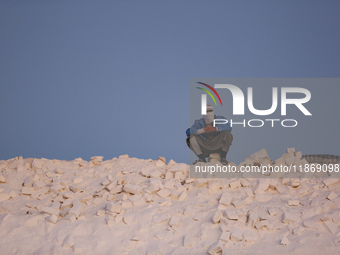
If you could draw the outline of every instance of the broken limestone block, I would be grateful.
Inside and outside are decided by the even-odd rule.
[[[78,187],[78,186],[74,184],[70,184],[69,186],[69,190],[70,190],[75,193],[79,192],[84,189]],[[56,189],[52,190],[54,189],[51,189],[52,193],[54,190],[57,192],[61,190],[62,190],[62,186],[58,186],[60,187],[56,187]],[[55,184],[54,188],[56,186]]]
[[[62,170],[58,168],[59,169],[55,169],[54,172],[58,174],[63,174],[63,170]]]
[[[157,193],[161,198],[165,198],[169,196],[171,193],[169,190],[165,189],[162,189],[157,192]]]
[[[161,156],[160,157],[159,155],[158,160],[164,162],[162,163],[166,164],[166,160],[165,157]]]
[[[124,215],[123,218],[123,222],[128,225],[130,225],[134,223],[135,221],[134,217],[131,215]]]
[[[120,154],[119,159],[128,159],[129,157],[129,155],[127,154],[123,154],[125,155],[121,155]]]
[[[105,219],[106,223],[108,226],[112,226],[116,223],[114,218],[112,218],[108,215],[106,215]]]
[[[332,221],[332,219],[330,215],[326,213],[324,214],[320,217],[319,218],[322,222],[331,221]]]
[[[110,181],[105,177],[104,177],[101,182],[102,185],[105,186],[109,185],[110,183]]]
[[[152,222],[156,224],[159,224],[164,222],[168,220],[168,217],[164,214],[163,214],[159,216],[154,216]]]
[[[238,214],[234,211],[224,211],[225,216],[229,219],[232,220],[238,220],[239,218]]]
[[[287,154],[295,154],[295,148],[287,148],[286,151]]]
[[[110,191],[112,191],[110,190],[117,186],[117,181],[112,181],[111,183],[106,186],[106,189]]]
[[[58,217],[56,215],[52,214],[53,215],[49,215],[46,219],[47,221],[53,223],[54,224],[58,223],[57,222]]]
[[[256,194],[255,197],[256,200],[263,203],[267,202],[271,200],[273,196],[271,194],[267,194],[266,193],[262,194]]]
[[[229,185],[231,189],[235,189],[242,186],[241,185],[241,184],[239,180],[229,183]]]
[[[269,187],[271,180],[268,178],[261,178],[259,181],[258,185],[255,191],[255,193],[264,193]]]
[[[299,206],[299,200],[289,200],[288,203],[289,206]]]
[[[300,160],[302,159],[302,153],[303,152],[299,151],[295,153],[295,157]]]
[[[33,187],[38,190],[39,189],[43,188],[46,184],[42,181],[34,181],[33,183]]]
[[[333,222],[337,224],[339,224],[340,222],[340,212],[339,211],[334,213],[331,215],[331,217]]]
[[[150,177],[153,178],[160,178],[161,177],[163,173],[161,171],[157,170],[153,170],[152,172],[151,170]]]
[[[172,204],[172,202],[171,201],[166,199],[162,199],[162,201],[159,201],[159,205],[162,206],[171,206]]]
[[[328,212],[329,211],[335,207],[335,204],[330,201],[327,201],[323,203],[322,209],[324,212]]]
[[[301,236],[305,230],[306,229],[302,226],[299,227],[293,230],[293,234],[296,236]]]
[[[235,242],[242,241],[243,239],[243,233],[239,230],[237,229],[233,231],[230,236],[230,240]]]
[[[104,157],[102,156],[93,156],[95,157],[91,157],[91,162],[95,165],[96,165],[100,164],[103,160]]]
[[[223,214],[221,210],[217,210],[212,219],[213,223],[215,224],[219,223],[221,219],[223,216]]]
[[[175,185],[177,184],[173,181],[166,181],[164,185],[164,188],[172,190],[176,188]]]
[[[165,179],[167,180],[172,179],[174,178],[174,174],[172,172],[168,171],[167,171],[164,178]]]
[[[62,210],[67,207],[70,208],[72,207],[72,199],[66,199],[62,204],[60,207],[61,211]]]
[[[231,194],[227,193],[223,193],[219,201],[219,203],[224,205],[226,206],[230,206],[231,203],[233,198],[232,198]]]
[[[183,181],[185,178],[185,173],[181,172],[176,172],[175,175],[174,179],[175,178],[177,180]]]
[[[182,201],[186,200],[188,196],[186,191],[183,191],[180,195],[178,199],[178,201]]]
[[[77,184],[83,181],[83,178],[81,177],[76,177],[78,178],[74,178],[73,181],[74,184]]]
[[[117,201],[123,201],[127,199],[128,197],[128,195],[124,192],[118,194],[114,194],[114,200]]]
[[[172,190],[171,193],[171,199],[173,199],[174,200],[179,198],[179,196],[181,193],[176,190]]]
[[[109,203],[107,203],[106,206],[106,210],[116,213],[120,213],[122,209],[122,206],[118,204],[115,204],[111,202]]]
[[[170,227],[178,227],[180,222],[180,218],[177,216],[173,216],[170,221],[169,224]]]
[[[274,189],[272,190],[276,189],[276,187],[278,184],[278,179],[271,178],[270,181],[269,188]]]
[[[332,200],[333,200],[339,196],[332,191],[327,197],[327,199]]]
[[[14,198],[18,195],[17,194],[16,192],[12,190],[10,193],[9,192],[10,197]]]
[[[209,191],[213,192],[217,192],[216,191],[220,190],[221,186],[221,183],[216,181],[212,181],[214,182],[210,182],[208,186]]]
[[[281,245],[288,245],[290,242],[287,237],[285,237],[281,240],[280,244],[281,242]]]
[[[141,175],[147,177],[147,178],[150,177],[151,171],[153,169],[147,168],[143,168],[141,172]]]
[[[33,168],[37,169],[41,169],[43,167],[44,163],[45,163],[43,159],[37,159],[35,158],[32,162],[32,168],[35,169]]]
[[[300,180],[295,178],[296,179],[293,179],[289,182],[288,183],[291,187],[296,188],[300,186]]]
[[[34,193],[35,189],[32,187],[23,187],[22,190],[21,194],[22,193],[24,195],[31,195]]]
[[[303,226],[309,228],[311,228],[316,230],[320,230],[321,228],[321,223],[320,225],[317,221],[313,220],[307,220],[303,222]]]
[[[3,201],[9,200],[11,197],[9,194],[4,193],[0,193],[0,202]]]
[[[162,160],[158,159],[155,164],[158,168],[159,167],[165,166],[166,163]]]
[[[74,239],[69,235],[64,239],[62,246],[64,248],[71,248],[75,243]]]
[[[339,229],[338,225],[330,221],[326,221],[325,223],[324,221],[324,224],[329,231],[333,234],[334,234],[334,235],[338,233]]]
[[[276,187],[276,191],[277,189],[278,193],[283,194],[287,194],[288,192],[288,188],[284,185],[279,183]]]
[[[72,204],[72,208],[69,210],[68,214],[71,215],[76,216],[74,217],[78,218],[82,210],[82,206],[80,201],[78,199],[74,199],[76,200],[73,200]]]
[[[59,215],[59,208],[51,207],[43,207],[42,211],[43,213],[47,213],[53,215],[57,215],[55,216]]]
[[[98,216],[104,216],[106,214],[105,210],[101,209],[99,209],[96,214]]]
[[[73,215],[67,215],[62,219],[73,222],[77,220],[75,216]]]
[[[263,220],[258,222],[255,224],[256,229],[258,229],[258,230],[264,227],[268,226],[269,222],[267,220]]]
[[[209,255],[217,255],[221,254],[222,250],[222,244],[220,244],[219,241],[216,245],[214,244],[210,247],[208,251]]]
[[[143,188],[136,185],[130,184],[126,184],[125,186],[124,184],[123,190],[129,193],[134,194],[141,194],[143,192]]]
[[[242,179],[239,179],[242,186],[245,187],[251,187],[252,186],[250,182],[246,179],[244,178],[240,178]]]
[[[244,240],[245,241],[249,243],[252,243],[257,241],[258,237],[257,236],[254,232],[247,231],[243,234]]]
[[[248,187],[247,187],[243,189],[248,196],[254,198],[254,194],[252,190]]]
[[[328,187],[335,184],[339,182],[339,179],[337,178],[330,178],[326,179],[322,182]]]
[[[159,190],[161,189],[157,186],[152,184],[150,185],[149,186],[145,191],[146,193],[151,194],[152,194],[158,191]]]
[[[248,219],[248,223],[247,226],[252,228],[255,227],[256,222],[257,223],[259,219],[258,212],[250,212]]]
[[[136,206],[142,206],[146,204],[145,200],[143,199],[145,198],[141,198],[139,199],[138,199],[134,201],[133,200],[133,205]]]
[[[24,183],[23,182],[24,187],[32,187],[33,185],[33,180],[31,176],[29,176],[25,178]]]
[[[187,234],[188,235],[184,236],[183,245],[185,247],[192,247],[194,242],[193,241],[193,237],[191,235]]]
[[[123,185],[118,185],[110,189],[110,194],[115,195],[120,192],[123,191]]]
[[[126,201],[122,202],[122,208],[131,208],[133,205],[131,201]]]
[[[222,233],[219,239],[220,240],[224,242],[228,242],[230,238],[230,232],[222,232]]]
[[[283,223],[287,223],[298,222],[301,220],[300,213],[290,212],[285,212],[283,216]]]
[[[194,180],[194,187],[196,188],[200,188],[208,184],[208,180],[206,179],[198,179]]]
[[[268,210],[269,215],[272,216],[276,216],[278,214],[278,210],[276,208],[272,207],[271,206]]]
[[[246,205],[246,200],[242,199],[238,199],[240,200],[235,200],[231,203],[233,204],[235,208],[238,208]]]

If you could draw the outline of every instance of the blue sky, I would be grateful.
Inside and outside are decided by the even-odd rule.
[[[189,163],[189,151],[185,143],[185,131],[190,124],[190,78],[316,78],[339,77],[340,46],[339,29],[340,25],[338,12],[340,3],[336,1],[23,1],[0,1],[0,16],[0,159],[7,159],[19,156],[27,157],[71,160],[78,157],[89,160],[91,156],[101,155],[107,160],[126,153],[132,157],[156,159],[160,156],[180,162]],[[239,162],[257,149],[253,147],[230,155],[230,161]],[[270,151],[274,157],[285,152],[285,143],[279,143]],[[339,154],[337,149],[318,153]],[[320,84],[320,94],[324,90]],[[291,144],[297,148],[301,144]],[[242,148],[240,143],[234,147]]]

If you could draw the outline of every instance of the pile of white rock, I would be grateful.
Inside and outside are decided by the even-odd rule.
[[[101,156],[92,157],[90,162],[78,158],[72,161],[24,158],[20,157],[0,162],[0,243],[3,254],[149,254],[227,254],[231,252],[249,254],[255,254],[254,249],[260,251],[266,242],[266,253],[286,254],[290,252],[320,252],[334,254],[339,250],[340,242],[339,226],[340,222],[339,178],[218,178],[190,178],[188,165],[170,160],[167,164],[164,157],[160,157],[156,160],[143,160],[124,155],[104,162]],[[274,164],[307,164],[300,153],[288,148],[286,153],[273,163],[264,149],[252,155],[239,165]]]

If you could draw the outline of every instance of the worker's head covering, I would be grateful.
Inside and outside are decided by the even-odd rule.
[[[207,104],[207,109],[206,107],[207,111],[206,116],[205,114],[204,117],[204,119],[207,125],[208,124],[209,124],[213,122],[214,118],[214,109],[212,105],[211,104]],[[209,111],[210,111],[212,112],[207,112]]]

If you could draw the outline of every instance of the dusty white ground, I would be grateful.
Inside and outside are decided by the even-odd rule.
[[[102,161],[102,157],[95,157],[89,162],[79,159],[68,161],[24,158],[20,157],[0,162],[0,254],[149,254],[315,254],[340,254],[340,235],[339,231],[340,215],[339,178],[305,178],[301,179],[275,178],[247,179],[243,178],[195,179],[188,178],[189,166],[170,160],[166,165],[163,157],[156,161],[133,158],[123,155],[118,158]],[[301,159],[301,154],[290,150],[275,163],[285,164],[289,161],[296,162]],[[269,160],[262,151],[247,159],[243,164]]]

